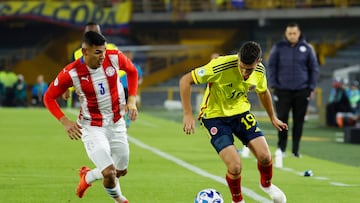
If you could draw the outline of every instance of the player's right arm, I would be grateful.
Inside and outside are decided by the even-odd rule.
[[[192,114],[191,97],[191,85],[194,84],[194,80],[193,80],[191,72],[189,72],[182,77],[179,82],[180,94],[182,104],[183,108],[183,129],[186,134],[190,134],[195,132],[195,121]]]
[[[70,138],[76,140],[81,138],[81,135],[80,126],[78,126],[76,122],[71,121],[69,118],[67,118],[61,109],[56,99],[62,95],[67,89],[73,85],[69,74],[66,70],[61,71],[56,78],[50,85],[44,96],[44,103],[46,107],[53,116],[58,120],[59,120],[64,127]]]

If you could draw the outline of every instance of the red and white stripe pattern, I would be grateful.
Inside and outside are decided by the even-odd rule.
[[[132,72],[137,70],[127,58],[123,59],[124,55],[116,51],[116,54],[107,54],[101,67],[94,69],[87,67],[82,58],[79,59],[68,65],[60,72],[55,80],[49,87],[47,98],[55,99],[59,96],[70,86],[74,86],[79,97],[81,107],[79,117],[79,124],[88,124],[92,126],[103,126],[108,125],[117,121],[121,118],[121,114],[120,107],[125,105],[125,100],[124,91],[119,79],[118,72],[120,68]],[[62,117],[62,113],[58,106],[53,104],[51,100],[47,102],[47,106],[51,113],[58,119]]]

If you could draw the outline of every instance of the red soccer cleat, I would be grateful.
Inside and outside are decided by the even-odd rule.
[[[90,168],[89,168],[85,166],[84,166],[82,167],[81,167],[79,171],[80,181],[76,189],[76,193],[79,198],[82,198],[84,196],[85,192],[91,185],[92,184],[88,184],[85,179],[86,174],[90,171]]]
[[[121,199],[123,203],[129,203],[129,202],[126,197],[121,195],[120,198]]]

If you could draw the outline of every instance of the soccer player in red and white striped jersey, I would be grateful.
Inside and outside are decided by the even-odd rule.
[[[61,122],[67,132],[70,139],[76,140],[81,139],[84,144],[87,154],[96,167],[101,173],[103,180],[103,185],[107,193],[118,203],[127,203],[126,198],[122,196],[118,179],[121,176],[126,174],[129,160],[129,149],[125,123],[123,117],[124,111],[128,112],[129,117],[132,121],[136,119],[138,114],[136,106],[136,96],[138,80],[137,70],[130,60],[118,50],[106,50],[106,40],[104,36],[96,32],[90,31],[84,34],[84,46],[82,49],[83,57],[80,58],[69,64],[59,73],[54,81],[50,84],[49,88],[44,97],[44,101],[45,105],[52,115]],[[75,122],[69,119],[62,111],[56,100],[59,97],[71,86],[74,86],[79,98],[81,107],[77,121]],[[77,189],[77,195],[82,198],[86,189],[92,185],[86,180],[91,178],[86,174],[91,170],[85,166],[80,172],[81,181]],[[125,71],[128,76],[129,97],[126,105],[125,99],[118,75],[119,70]]]

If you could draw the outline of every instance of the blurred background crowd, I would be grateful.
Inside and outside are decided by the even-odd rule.
[[[283,38],[283,28],[289,22],[295,21],[300,24],[305,39],[314,47],[320,67],[320,74],[314,96],[309,104],[309,114],[318,116],[324,125],[340,127],[354,124],[359,120],[360,42],[360,0],[181,0],[94,0],[90,1],[70,0],[60,1],[52,0],[40,1],[0,1],[0,106],[9,107],[43,107],[42,96],[47,89],[48,83],[54,79],[60,68],[72,60],[73,51],[80,46],[84,25],[89,22],[95,22],[100,24],[103,34],[122,51],[131,51],[134,55],[133,61],[140,65],[143,72],[143,79],[139,89],[138,103],[140,108],[155,108],[163,106],[166,101],[179,101],[178,88],[178,78],[193,68],[207,63],[214,52],[220,55],[236,53],[243,41],[252,40],[259,42],[264,52],[264,64],[266,65],[270,49],[275,42]],[[262,110],[261,105],[250,95],[254,109]],[[201,94],[204,88],[194,89],[194,98]],[[76,107],[75,100],[69,107]],[[65,107],[65,102],[61,101]]]

